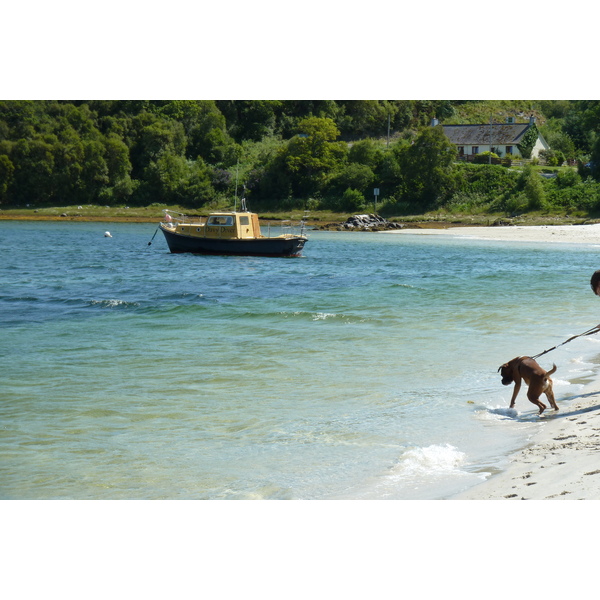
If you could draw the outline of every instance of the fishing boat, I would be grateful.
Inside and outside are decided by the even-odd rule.
[[[291,226],[282,228],[280,235],[262,235],[258,214],[246,210],[245,203],[242,201],[242,211],[211,212],[206,218],[198,217],[190,218],[174,211],[164,210],[165,220],[158,225],[163,233],[171,253],[193,253],[200,254],[292,257],[299,256],[307,240],[305,229],[305,220],[301,221],[299,234],[291,233]]]

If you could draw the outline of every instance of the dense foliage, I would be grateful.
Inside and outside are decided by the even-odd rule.
[[[385,214],[422,213],[429,210],[518,212],[551,210],[592,212],[600,210],[600,102],[596,101],[300,101],[0,101],[0,205],[83,204],[128,205],[175,204],[197,209],[229,204],[242,185],[253,209],[321,208],[349,212],[368,210],[373,200],[373,187],[380,190],[378,209]],[[432,117],[446,123],[487,122],[491,111],[497,119],[516,114],[519,107],[538,118],[538,127],[552,148],[545,157],[549,165],[578,160],[579,169],[557,170],[557,176],[547,180],[530,167],[518,171],[497,165],[456,163],[455,151],[439,127],[430,127]]]

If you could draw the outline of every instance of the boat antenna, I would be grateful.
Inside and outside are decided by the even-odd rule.
[[[243,212],[247,212],[246,201],[245,197],[246,187],[247,186],[243,185],[244,193],[241,200],[241,211]]]
[[[236,178],[235,195],[234,212],[238,211],[237,210],[237,192],[238,186],[239,166],[239,157],[237,161],[236,172]]]

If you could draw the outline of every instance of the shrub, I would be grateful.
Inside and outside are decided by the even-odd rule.
[[[478,154],[474,157],[473,162],[477,164],[490,164],[490,157],[493,164],[498,164],[501,162],[499,156],[495,153],[487,151]]]
[[[556,185],[561,188],[571,187],[581,182],[581,177],[575,170],[571,169],[565,169],[557,173],[556,180]]]
[[[483,164],[479,165],[467,164],[456,165],[456,184],[455,189],[459,192],[475,193],[485,195],[490,200],[498,196],[515,189],[518,179],[518,174],[503,167],[498,165],[491,165]]]
[[[490,202],[490,198],[486,195],[481,193],[468,191],[466,192],[460,192],[454,195],[451,200],[447,203],[446,208],[451,212],[467,213],[485,210]]]
[[[515,194],[511,194],[505,199],[503,207],[506,212],[512,216],[520,214],[527,211],[528,205],[528,199],[523,192],[519,192]]]
[[[366,202],[364,196],[360,191],[351,188],[347,188],[344,192],[340,201],[338,204],[339,209],[343,212],[364,212],[366,208]]]
[[[355,163],[349,163],[336,174],[332,180],[329,186],[331,190],[340,192],[343,190],[351,189],[363,192],[371,185],[374,179],[374,175],[372,169],[366,165]]]
[[[543,183],[538,173],[532,169],[529,169],[524,172],[525,176],[524,189],[524,193],[528,200],[528,205],[531,210],[539,210],[546,207],[546,197]]]

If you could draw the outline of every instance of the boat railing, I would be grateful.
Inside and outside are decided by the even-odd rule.
[[[168,225],[176,226],[183,223],[202,223],[203,219],[202,217],[196,216],[195,217],[186,215],[186,214],[166,209],[163,209],[164,217],[164,222]]]
[[[294,222],[291,220],[282,220],[272,224],[270,220],[267,223],[267,233],[266,237],[281,236],[306,236],[306,222],[308,215],[308,211],[305,211],[305,214],[299,222]],[[271,229],[272,225],[276,230],[272,234]]]
[[[281,231],[282,235],[287,236],[293,235],[293,231],[292,224],[291,220],[283,220],[281,223]]]

